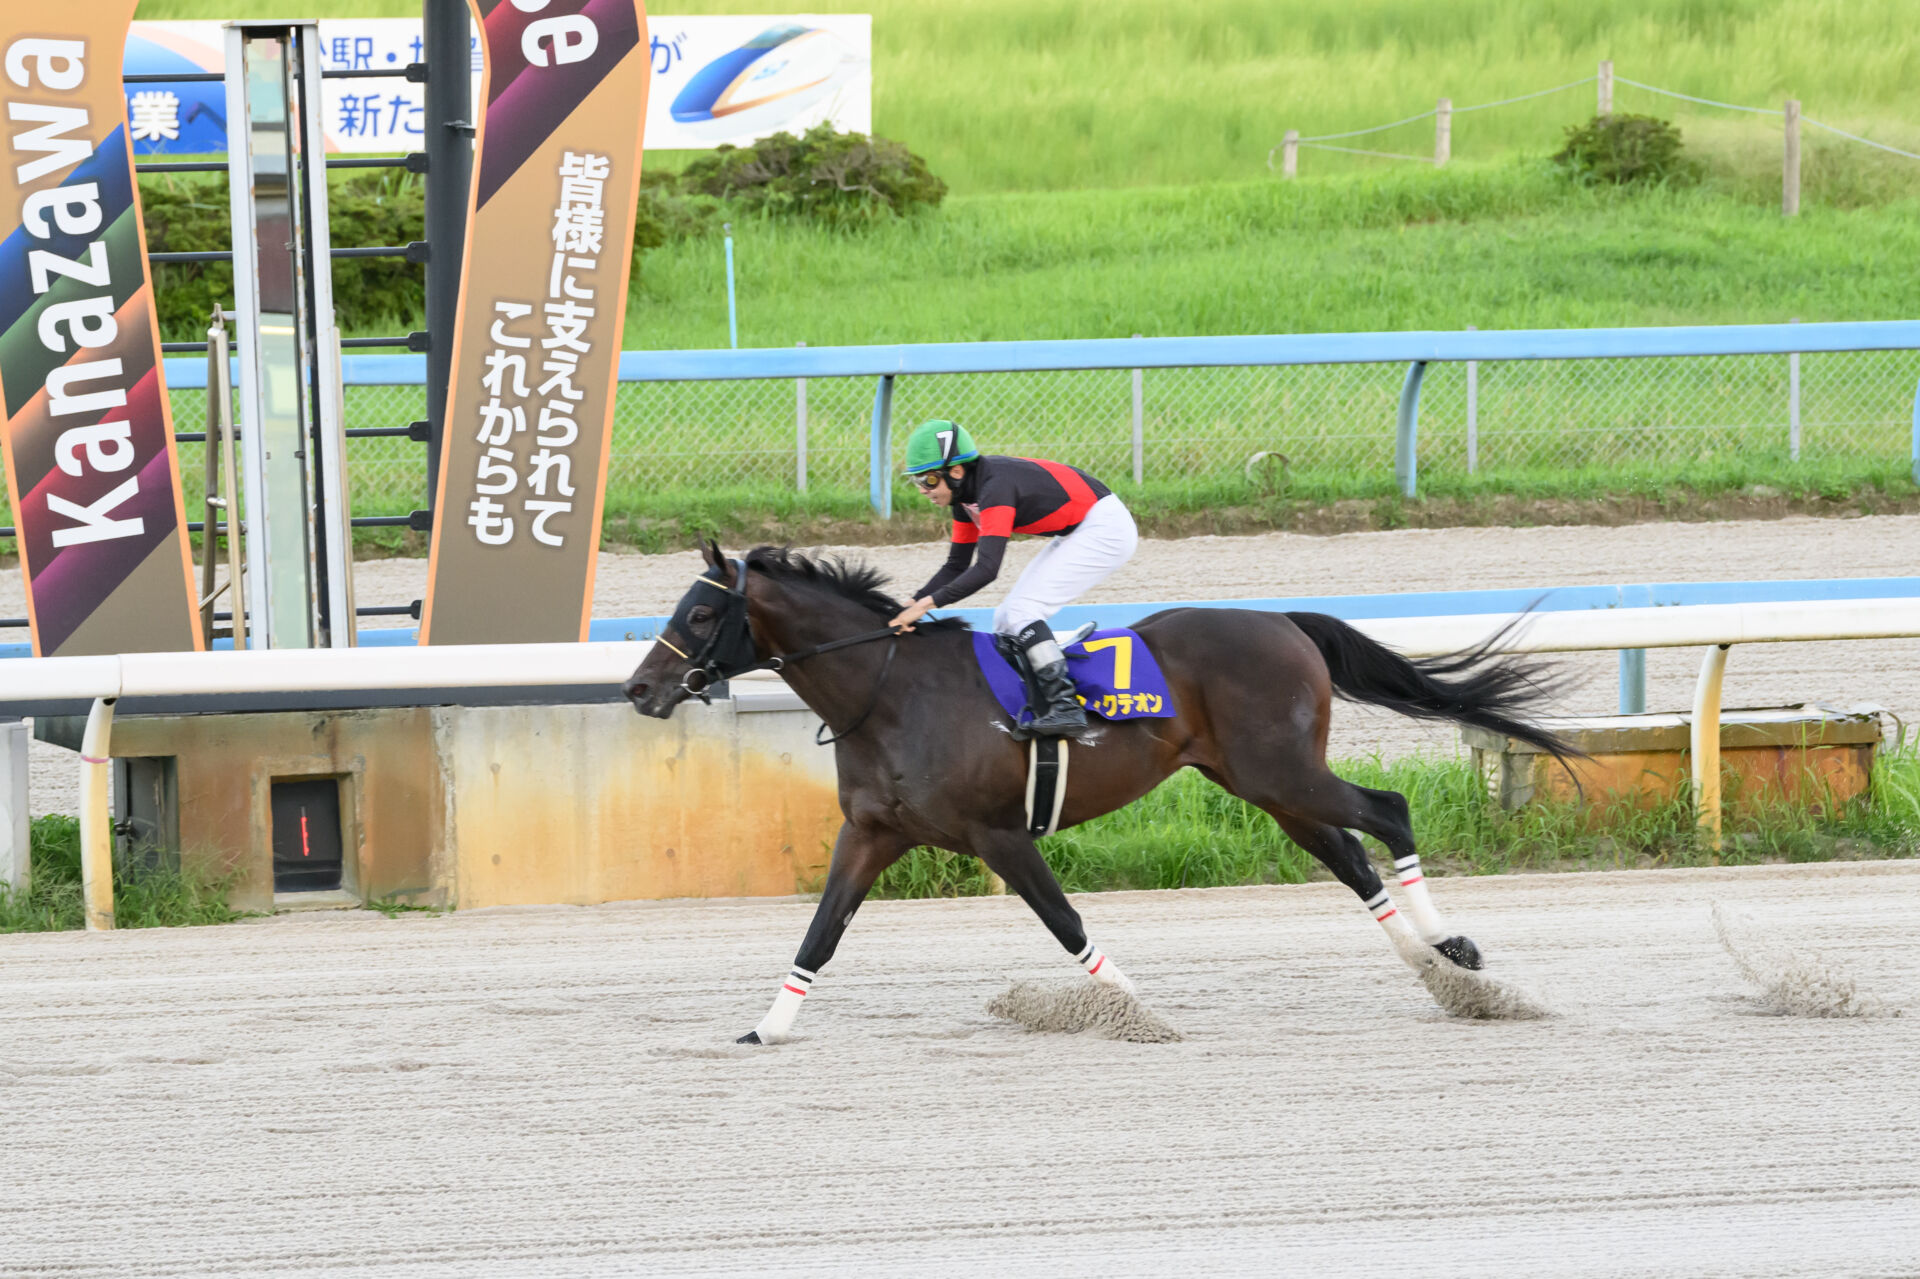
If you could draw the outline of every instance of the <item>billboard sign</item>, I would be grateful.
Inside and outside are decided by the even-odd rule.
[[[647,149],[709,149],[725,143],[742,144],[783,130],[798,133],[826,120],[842,131],[871,132],[871,19],[869,15],[654,17],[647,52],[652,71],[644,144]],[[426,86],[401,77],[326,79],[321,90],[327,150],[338,153],[387,154],[421,149]],[[127,84],[127,106],[135,152],[140,155],[210,155],[227,151],[224,89],[218,81]],[[418,18],[320,20],[320,49],[324,71],[400,71],[422,57],[422,24]],[[132,23],[122,70],[131,75],[220,73],[224,64],[221,23],[205,21],[144,21]],[[472,36],[471,69],[479,101],[480,34]]]
[[[0,442],[26,588],[34,653],[41,656],[200,649],[203,643],[143,228],[118,66],[135,0],[69,0],[61,5],[12,6],[0,12],[0,96],[7,104],[0,126]]]

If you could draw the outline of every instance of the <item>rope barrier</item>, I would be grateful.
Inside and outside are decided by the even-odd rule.
[[[1351,154],[1416,161],[1423,163],[1434,163],[1432,156],[1418,156],[1328,145],[1300,140],[1300,146],[1329,151]]]
[[[1548,95],[1595,82],[1599,79],[1596,74],[1562,85],[1493,102],[1453,108],[1454,115],[1506,105]]]
[[[1294,139],[1298,146],[1349,154],[1435,163],[1430,157],[1326,145],[1329,141],[1381,132],[1437,116],[1438,107],[1383,125],[1337,133]],[[1674,91],[1616,75],[1613,82],[1669,97],[1721,109],[1784,118],[1783,110],[1729,103]],[[1527,101],[1596,82],[1599,75],[1593,75],[1550,88],[1491,102],[1452,108],[1455,115]],[[1910,159],[1920,160],[1920,154],[1866,138],[1802,115],[1802,122],[1858,143]],[[1277,146],[1269,151],[1268,168],[1272,167],[1273,153],[1281,148]]]
[[[1645,84],[1616,75],[1615,82],[1671,97],[1724,109],[1776,116],[1783,116],[1785,112],[1775,109],[1754,107],[1737,104],[1726,103],[1685,94]]]
[[[1438,112],[1437,107],[1389,124],[1345,132],[1298,139],[1296,140],[1303,144],[1364,135],[1394,128],[1423,119],[1435,116]]]
[[[1920,154],[1904,150],[1849,133],[1835,127],[1802,115],[1802,122],[1822,129],[1853,141],[1907,158],[1920,160]]]

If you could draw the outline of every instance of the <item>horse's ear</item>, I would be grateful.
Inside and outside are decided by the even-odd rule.
[[[725,568],[726,562],[724,554],[716,539],[703,539],[700,548],[704,559],[709,568],[720,569]]]

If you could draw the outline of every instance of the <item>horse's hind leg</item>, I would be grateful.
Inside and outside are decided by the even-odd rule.
[[[975,840],[970,850],[1024,900],[1053,935],[1095,981],[1133,993],[1134,983],[1096,946],[1087,939],[1083,923],[1033,841],[1024,831],[996,831]]]
[[[1375,921],[1381,925],[1396,953],[1416,972],[1428,962],[1429,952],[1405,915],[1399,912],[1371,863],[1360,840],[1348,830],[1281,811],[1267,809],[1287,835],[1329,869],[1344,884],[1358,896]]]
[[[1361,898],[1364,905],[1389,934],[1401,956],[1417,968],[1425,959],[1421,948],[1407,949],[1406,939],[1416,937],[1462,968],[1479,969],[1483,961],[1473,941],[1450,930],[1431,900],[1416,849],[1408,807],[1401,794],[1355,786],[1322,767],[1309,782],[1292,785],[1284,795],[1241,795],[1271,814],[1291,838],[1316,857]],[[1379,839],[1394,857],[1396,871],[1408,910],[1401,915],[1351,830],[1358,830]]]
[[[831,958],[852,917],[879,875],[910,848],[911,842],[897,832],[844,824],[839,832],[828,871],[827,880],[809,930],[771,1008],[754,1029],[736,1041],[742,1043],[777,1044],[788,1040],[797,1014],[821,968]]]
[[[1393,855],[1395,868],[1408,912],[1422,939],[1460,967],[1477,970],[1483,965],[1478,949],[1470,939],[1449,929],[1432,900],[1416,850],[1407,803],[1402,794],[1347,784],[1362,797],[1371,819],[1370,824],[1357,824],[1359,828],[1381,840]]]

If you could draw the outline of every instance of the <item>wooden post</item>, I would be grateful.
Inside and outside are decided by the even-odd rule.
[[[1783,216],[1796,216],[1800,206],[1800,101],[1788,98],[1785,102],[1784,117],[1783,183]]]
[[[1297,175],[1297,158],[1299,134],[1297,129],[1288,129],[1284,135],[1282,147],[1283,154],[1282,175],[1284,179],[1294,179]]]
[[[1613,63],[1610,59],[1599,62],[1597,81],[1597,114],[1601,116],[1611,115],[1613,109],[1613,92],[1614,86]]]
[[[1434,162],[1437,167],[1442,167],[1450,160],[1451,139],[1451,98],[1440,98],[1437,103],[1435,133],[1435,153]]]

